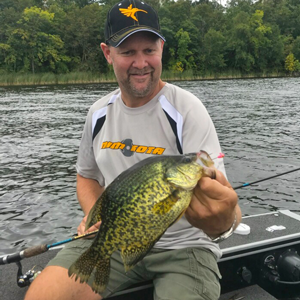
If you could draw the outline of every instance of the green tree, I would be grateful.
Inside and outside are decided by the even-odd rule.
[[[252,30],[251,42],[253,50],[253,55],[255,59],[255,69],[261,71],[267,68],[268,62],[269,51],[272,47],[271,41],[268,36],[272,33],[271,27],[264,24],[263,20],[264,12],[261,10],[256,10],[251,16],[250,20],[251,32]]]
[[[226,43],[225,38],[222,33],[213,29],[211,29],[205,34],[204,39],[204,43],[203,56],[202,61],[203,69],[210,71],[216,72],[221,70],[222,69],[226,66],[224,58],[225,47]]]
[[[188,32],[184,31],[182,28],[176,33],[175,38],[177,42],[177,49],[172,49],[172,53],[173,59],[171,62],[171,69],[182,72],[182,71],[187,70],[192,68],[194,63],[192,55],[192,53],[189,49],[190,39]]]
[[[43,66],[44,63],[47,62],[51,70],[55,70],[55,63],[62,60],[69,60],[66,56],[62,55],[61,51],[63,48],[63,42],[59,36],[49,33],[52,26],[54,15],[37,7],[25,8],[20,20],[17,22],[19,26],[13,30],[11,35],[8,40],[8,42],[16,55],[18,61],[23,61],[23,70],[30,70],[35,74],[37,66]],[[13,57],[13,53],[11,53],[11,57]],[[15,60],[11,59],[12,63]]]
[[[8,58],[7,60],[10,50],[10,45],[4,43],[0,43],[0,66],[1,68],[1,64],[5,69],[7,69],[6,66],[8,63]]]
[[[226,38],[228,42],[227,43],[227,50],[226,57],[229,67],[233,69],[239,70],[246,73],[251,71],[255,63],[255,59],[253,55],[251,37],[252,39],[252,35],[250,23],[250,15],[244,11],[240,11],[232,20],[231,26],[228,29]]]
[[[288,72],[292,74],[293,73],[296,71],[300,71],[300,64],[298,60],[296,59],[295,58],[293,53],[291,53],[286,57],[285,62],[285,68]]]
[[[65,47],[70,55],[73,59],[71,68],[74,70],[91,71],[106,71],[107,65],[101,52],[100,43],[104,41],[104,23],[107,11],[103,9],[103,7],[97,4],[92,4],[81,8],[76,7],[67,15],[63,25],[64,30],[61,34],[62,38],[65,43]]]
[[[294,54],[295,58],[299,60],[300,62],[300,36],[298,36],[293,42],[292,47],[292,51]]]

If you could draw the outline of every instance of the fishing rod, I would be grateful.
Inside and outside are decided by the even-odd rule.
[[[48,251],[51,248],[65,244],[73,241],[79,239],[90,236],[95,234],[99,231],[97,230],[91,232],[80,235],[77,235],[65,240],[51,244],[44,244],[36,246],[30,247],[26,249],[16,253],[0,257],[0,265],[2,265],[12,263],[17,263],[24,258],[27,258],[41,254]]]
[[[97,230],[82,235],[76,236],[74,236],[68,239],[48,245],[46,244],[35,246],[28,248],[17,253],[11,254],[4,256],[0,257],[0,265],[9,264],[9,263],[18,262],[24,258],[28,258],[37,255],[41,254],[56,246],[59,246],[73,241],[79,239],[90,236],[97,233],[99,231]],[[258,183],[264,181],[281,176],[282,176],[289,173],[295,172],[300,170],[300,167],[289,171],[278,174],[262,179],[248,183],[245,183],[239,186],[233,188],[234,190],[238,189]]]
[[[295,172],[300,170],[300,167],[289,171],[278,174],[262,179],[248,183],[245,183],[239,186],[233,188],[234,190],[242,188],[248,186],[261,182],[271,179],[284,175],[290,173]]]

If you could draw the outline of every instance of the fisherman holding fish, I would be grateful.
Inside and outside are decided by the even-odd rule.
[[[218,243],[229,236],[240,222],[241,216],[237,195],[226,178],[223,159],[217,157],[221,151],[214,125],[201,101],[189,92],[161,80],[163,50],[165,39],[161,32],[157,15],[151,6],[136,0],[124,0],[112,7],[108,13],[105,28],[105,42],[100,46],[108,63],[112,65],[119,85],[118,89],[100,99],[90,108],[84,128],[77,161],[77,198],[85,216],[78,228],[78,235],[100,228],[96,239],[78,240],[67,245],[48,265],[30,286],[25,299],[74,300],[78,299],[93,300],[105,298],[138,282],[152,280],[154,285],[154,300],[181,300],[218,299],[220,294],[219,273],[217,261],[222,255]],[[201,166],[196,162],[199,158],[205,166]],[[213,158],[214,165],[209,156]]]

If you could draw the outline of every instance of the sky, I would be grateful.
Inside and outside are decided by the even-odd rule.
[[[227,0],[216,0],[224,6],[227,2]]]

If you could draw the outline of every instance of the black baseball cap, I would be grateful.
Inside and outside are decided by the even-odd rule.
[[[123,0],[112,7],[108,13],[106,22],[105,27],[105,42],[110,45],[114,47],[118,47],[125,39],[134,33],[141,31],[146,31],[151,32],[159,36],[163,40],[165,41],[165,37],[161,34],[160,29],[159,20],[156,11],[150,6],[144,2],[141,2],[137,0]]]

